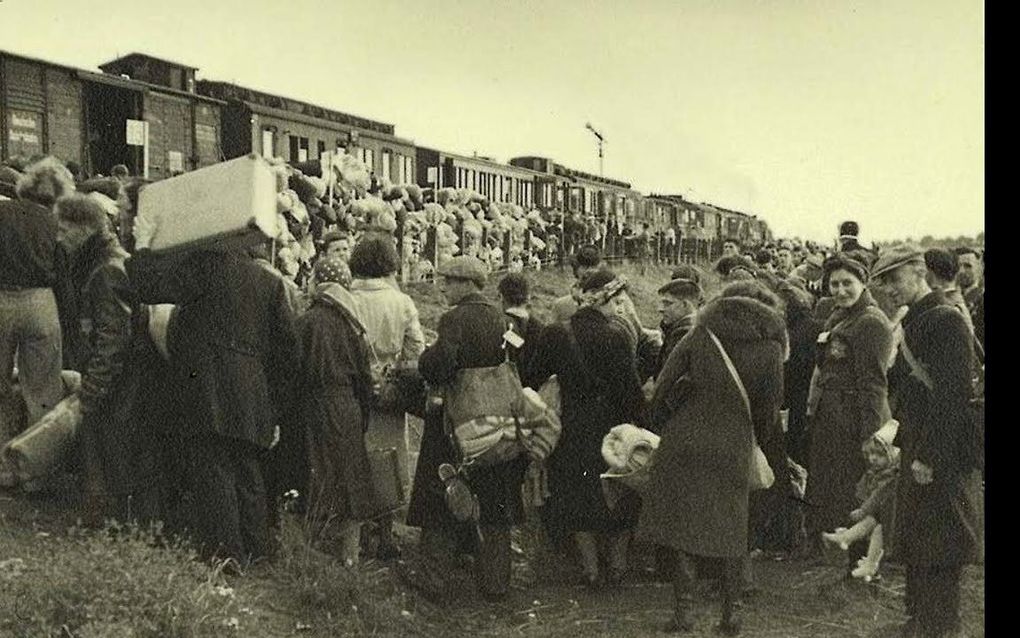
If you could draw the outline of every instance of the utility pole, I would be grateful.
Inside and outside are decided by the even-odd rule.
[[[603,147],[605,140],[604,136],[592,126],[593,125],[589,122],[585,124],[585,128],[592,132],[597,139],[598,146],[598,150],[600,177],[604,177],[603,170]]]

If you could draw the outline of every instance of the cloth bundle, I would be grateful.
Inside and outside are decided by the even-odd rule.
[[[464,459],[482,465],[489,465],[511,460],[524,450],[535,460],[543,460],[549,455],[559,440],[561,425],[559,417],[545,402],[539,394],[530,388],[523,388],[513,402],[511,416],[500,416],[490,415],[474,418],[462,423],[454,428],[454,434],[460,446]]]
[[[24,482],[44,477],[55,472],[58,467],[72,450],[82,418],[81,404],[77,394],[81,384],[81,376],[77,372],[66,370],[61,375],[66,397],[36,423],[7,443],[0,454],[19,482]]]
[[[612,428],[603,439],[602,450],[602,457],[611,468],[600,476],[604,479],[614,479],[634,489],[639,489],[648,481],[648,470],[650,469],[654,454],[660,442],[660,437],[652,432],[632,424],[625,423]]]

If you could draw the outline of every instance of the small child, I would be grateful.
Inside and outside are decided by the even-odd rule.
[[[837,545],[845,551],[853,543],[868,537],[869,541],[868,552],[851,572],[852,576],[869,582],[876,576],[884,551],[882,521],[888,521],[894,498],[899,467],[899,449],[892,445],[898,426],[898,421],[890,420],[861,446],[868,468],[856,486],[856,496],[861,503],[860,507],[850,512],[849,517],[855,524],[848,528],[838,528],[833,532],[821,534],[824,540]]]

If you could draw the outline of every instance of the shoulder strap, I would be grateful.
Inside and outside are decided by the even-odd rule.
[[[933,391],[934,386],[930,376],[919,360],[915,357],[908,345],[905,334],[900,345],[900,350],[912,370],[913,376],[923,383],[927,387],[929,391]]]
[[[748,416],[753,425],[753,420],[749,398],[744,385],[733,363],[718,337],[711,330],[706,328],[706,330],[717,348],[740,393]]]

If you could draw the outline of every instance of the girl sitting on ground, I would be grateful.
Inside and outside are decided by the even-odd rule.
[[[857,567],[850,572],[852,576],[870,582],[877,574],[884,551],[883,540],[883,521],[889,521],[894,500],[899,464],[899,449],[892,445],[898,425],[895,420],[890,420],[861,446],[868,468],[856,485],[856,496],[861,503],[860,507],[850,512],[849,517],[855,524],[848,528],[838,527],[833,532],[821,534],[824,540],[837,545],[845,551],[852,543],[869,538],[868,553],[858,561]]]

